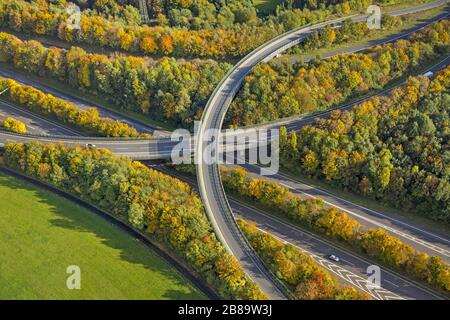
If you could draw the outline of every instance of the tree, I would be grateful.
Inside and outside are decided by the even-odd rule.
[[[298,284],[295,290],[295,293],[298,299],[307,300],[327,300],[331,299],[334,295],[334,289],[331,278],[322,271],[316,270],[310,277],[301,283]]]
[[[144,223],[144,219],[145,211],[143,207],[137,203],[132,203],[129,210],[128,215],[128,219],[131,224],[135,227],[139,229],[143,228]]]
[[[25,124],[22,122],[13,118],[9,117],[4,121],[3,126],[3,127],[7,130],[18,133],[23,134],[27,133],[27,129]]]

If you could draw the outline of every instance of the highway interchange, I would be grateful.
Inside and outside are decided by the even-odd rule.
[[[284,240],[306,250],[320,263],[346,281],[377,298],[384,299],[431,299],[440,298],[428,290],[390,271],[385,271],[383,275],[383,289],[372,291],[364,288],[367,284],[365,271],[370,262],[304,231],[284,221],[271,217],[260,211],[233,200],[228,203],[220,181],[217,165],[199,164],[198,169],[198,186],[210,219],[224,245],[238,258],[246,271],[271,298],[278,299],[285,298],[282,289],[248,246],[234,223],[232,212],[254,221],[265,231],[269,231]],[[0,117],[11,115],[25,122],[33,135],[23,136],[1,132],[0,141],[29,141],[38,139],[43,142],[63,142],[69,144],[95,143],[98,147],[109,149],[115,153],[143,160],[170,157],[174,142],[167,138],[160,138],[148,140],[105,139],[81,137],[74,131],[5,102],[0,102]],[[382,227],[419,249],[442,257],[448,261],[450,249],[448,240],[445,235],[438,235],[400,220],[362,207],[279,174],[269,178],[304,196],[320,196],[330,205],[350,213],[365,225]],[[200,134],[207,128],[221,128],[225,113],[246,74],[259,62],[268,60],[309,34],[313,28],[321,28],[323,23],[314,26],[295,30],[266,44],[245,58],[233,68],[221,83],[211,97],[204,115]],[[24,77],[6,70],[0,70],[1,75],[15,79],[62,98],[87,107],[87,103],[81,102],[76,98],[63,95],[58,91],[35,83]],[[288,129],[297,129],[306,124],[312,123],[317,116],[288,121],[286,124]],[[338,266],[323,258],[331,252],[338,254],[344,262]],[[143,133],[154,129],[130,119],[125,120]],[[102,109],[98,105],[101,115],[123,120],[124,118],[116,113]],[[448,58],[432,68],[436,70],[449,63]],[[260,170],[256,166],[246,165],[247,169],[253,172]],[[206,146],[198,143],[198,153]],[[347,109],[353,107],[353,103],[340,108]],[[267,126],[280,126],[279,122]]]

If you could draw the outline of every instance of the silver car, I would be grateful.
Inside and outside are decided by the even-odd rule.
[[[338,262],[340,261],[340,258],[338,256],[331,254],[333,255],[329,255],[328,258],[333,261]]]

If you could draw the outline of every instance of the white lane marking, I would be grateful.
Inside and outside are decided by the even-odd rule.
[[[357,275],[346,269],[329,261],[310,252],[293,243],[283,239],[273,234],[266,231],[259,227],[257,227],[261,232],[272,235],[273,237],[286,244],[292,245],[313,258],[320,265],[338,276],[355,287],[368,294],[377,300],[404,300],[406,299],[396,294],[381,287],[379,288],[375,287],[372,283],[358,275]]]
[[[386,282],[395,287],[399,287],[400,286],[388,280],[384,280],[382,281]]]
[[[440,247],[432,244],[424,240],[417,238],[398,230],[363,216],[352,211],[341,207],[326,200],[322,198],[321,199],[328,205],[339,209],[350,214],[360,218],[375,225],[416,243],[417,243],[429,249],[439,253],[447,257],[450,257],[450,251]],[[342,199],[327,192],[318,189],[318,190],[323,192],[329,196],[336,199],[341,200],[347,203],[380,215],[389,220],[401,223],[401,221],[398,221],[383,214],[377,212],[352,203],[344,199]],[[303,191],[279,181],[276,181],[272,178],[265,178],[271,180],[289,189],[290,190],[294,190],[314,199],[317,199],[317,197],[307,193],[308,192]],[[277,175],[282,178],[296,184],[302,184],[312,189],[316,189],[316,188],[299,181],[297,181],[278,172],[274,172],[275,176]],[[417,230],[422,232],[427,233],[427,232],[418,228],[411,226],[406,223],[402,223]],[[258,167],[259,166],[252,165],[245,161],[246,165],[254,167]],[[440,238],[439,236],[435,235],[433,236]],[[443,240],[447,241],[449,240],[443,239]],[[242,158],[239,160],[243,160]]]
[[[23,117],[32,121],[36,119],[37,119],[53,126],[76,136],[80,136],[80,133],[77,132],[71,129],[54,122],[47,119],[43,116],[32,113],[30,110],[16,106],[8,102],[4,101],[0,101],[0,103],[2,103],[7,106],[19,113],[21,113],[26,115],[30,118],[27,118],[22,115],[21,117]],[[48,131],[47,129],[43,128],[43,130]],[[27,126],[31,127],[33,126],[29,125]]]
[[[290,222],[281,220],[265,213],[257,208],[250,207],[238,200],[231,200],[269,219],[291,228],[296,231],[301,232],[319,242],[343,252],[357,260],[362,262],[368,265],[373,264],[354,254],[347,249],[337,247],[325,241],[315,234],[303,231],[297,226]],[[442,298],[431,291],[427,288],[420,286],[408,279],[404,278],[398,274],[385,268],[384,272],[390,275],[395,278],[399,279],[413,287],[417,288],[429,294],[438,299],[442,300]]]
[[[290,181],[294,183],[299,183],[304,185],[312,189],[315,189],[331,197],[344,202],[352,205],[359,208],[373,213],[379,216],[397,223],[402,224],[406,226],[438,239],[446,242],[450,244],[450,240],[447,239],[435,234],[425,230],[419,228],[397,219],[391,217],[380,212],[362,206],[358,204],[353,203],[345,199],[341,198],[322,189],[317,188],[300,181],[295,180],[291,178],[280,173],[278,173],[279,176]],[[290,189],[294,189],[305,194],[310,195],[304,192],[293,187],[289,187]]]

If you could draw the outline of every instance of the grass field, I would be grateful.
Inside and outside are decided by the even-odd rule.
[[[254,0],[253,2],[255,6],[261,13],[270,14],[276,9],[277,5],[282,3],[282,0]]]
[[[58,196],[11,177],[0,174],[0,300],[5,299],[204,299],[204,295],[186,280],[173,268],[155,254],[147,247],[104,219]],[[68,265],[78,265],[81,270],[81,290],[67,290],[66,279],[70,276],[66,272]]]

